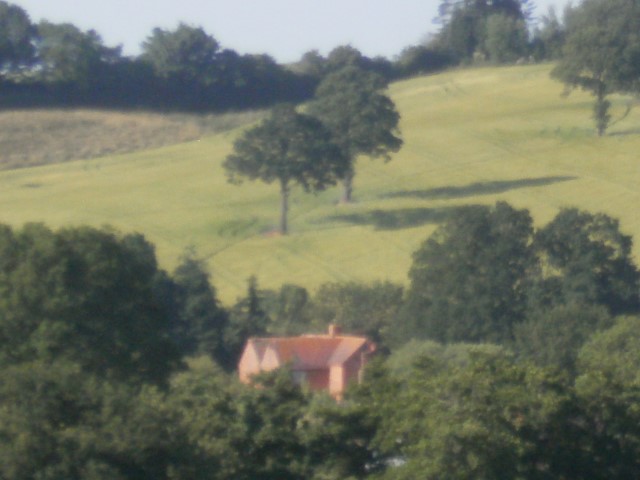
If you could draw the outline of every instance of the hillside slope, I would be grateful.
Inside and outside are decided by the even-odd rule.
[[[614,125],[605,139],[593,136],[590,98],[578,92],[561,99],[562,85],[549,79],[549,65],[463,70],[399,82],[389,90],[401,113],[405,146],[388,164],[362,159],[358,162],[354,205],[339,205],[337,187],[316,196],[295,191],[292,197],[289,237],[279,237],[268,234],[277,223],[278,187],[259,184],[228,185],[221,166],[238,131],[223,133],[189,143],[144,152],[36,168],[0,172],[0,221],[17,225],[27,221],[43,221],[54,226],[84,223],[95,225],[110,224],[124,231],[140,231],[156,244],[163,267],[172,269],[184,248],[191,245],[210,262],[214,283],[226,303],[244,293],[247,277],[256,275],[262,287],[276,288],[285,283],[296,283],[312,289],[325,282],[388,280],[405,283],[412,253],[453,207],[469,204],[490,204],[500,199],[530,210],[539,224],[548,221],[562,206],[576,206],[593,211],[603,211],[621,219],[622,229],[637,238],[635,253],[640,254],[640,216],[635,211],[640,199],[640,173],[635,156],[640,149],[640,113],[633,111],[624,121]],[[623,99],[615,99],[614,116],[623,112]]]

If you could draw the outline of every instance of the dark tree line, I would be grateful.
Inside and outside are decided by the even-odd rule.
[[[3,66],[0,93],[0,104],[7,106],[26,106],[53,105],[83,106],[87,105],[128,108],[146,108],[203,111],[260,107],[283,101],[299,101],[309,96],[314,82],[305,76],[298,75],[278,64],[269,55],[240,55],[231,49],[223,49],[215,39],[200,28],[182,24],[173,30],[154,29],[142,46],[142,54],[136,58],[123,56],[120,47],[107,47],[95,30],[83,31],[71,24],[56,24],[46,21],[33,25],[25,11],[4,1],[0,5],[0,23],[6,26],[0,33],[0,62]]]
[[[99,33],[93,30],[83,31],[71,23],[56,24],[45,20],[37,24],[32,23],[27,12],[18,6],[1,0],[0,10],[0,106],[96,106],[120,108],[147,108],[169,110],[205,111],[264,107],[283,102],[296,103],[311,97],[318,83],[326,76],[346,66],[354,66],[380,75],[388,80],[414,73],[405,58],[395,63],[381,57],[370,59],[351,46],[338,46],[325,57],[314,51],[304,54],[298,63],[282,66],[267,54],[241,55],[231,49],[223,48],[215,38],[201,28],[182,23],[172,30],[155,28],[142,44],[142,54],[134,57],[123,56],[121,48],[105,45]],[[432,69],[442,68],[446,61],[436,55]]]

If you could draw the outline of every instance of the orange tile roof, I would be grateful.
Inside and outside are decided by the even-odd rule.
[[[295,369],[305,370],[322,369],[343,363],[360,350],[368,341],[365,337],[317,335],[305,335],[307,336],[293,337],[253,338],[249,341],[253,343],[260,360],[270,348],[275,352],[281,365],[288,363]]]

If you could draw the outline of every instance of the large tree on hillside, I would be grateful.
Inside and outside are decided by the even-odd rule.
[[[350,202],[352,198],[353,182],[355,174],[355,164],[358,156],[364,155],[374,158],[381,157],[388,161],[392,152],[397,152],[403,144],[399,134],[399,115],[392,100],[382,92],[387,82],[380,76],[353,66],[349,66],[327,76],[318,86],[314,100],[309,106],[308,112],[322,121],[329,128],[335,142],[348,160],[349,167],[341,178],[344,186],[343,202]]]
[[[258,179],[268,184],[278,182],[280,188],[281,204],[279,230],[281,234],[288,234],[288,222],[289,197],[292,184],[298,184],[306,191],[319,191],[334,183],[343,176],[350,165],[348,160],[341,150],[334,144],[330,133],[319,120],[307,115],[296,112],[293,106],[283,105],[274,109],[269,117],[253,128],[247,131],[235,142],[233,154],[229,155],[224,163],[230,182],[239,183],[244,178],[251,180]]]
[[[598,135],[603,136],[611,120],[609,112],[610,103],[607,98],[610,93],[637,91],[639,87],[640,70],[640,0],[585,0],[582,4],[566,13],[566,39],[559,62],[551,75],[564,83],[568,89],[581,88],[591,93],[595,98],[593,113]]]

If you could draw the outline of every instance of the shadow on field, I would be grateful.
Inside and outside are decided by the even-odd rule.
[[[578,178],[573,176],[548,176],[550,177],[529,178],[514,180],[483,182],[478,182],[463,186],[455,186],[443,187],[421,190],[403,190],[381,195],[381,198],[401,198],[408,197],[424,199],[450,199],[461,198],[480,195],[487,195],[501,193],[514,189],[544,186],[556,183],[570,181]]]
[[[461,207],[443,207],[441,208],[409,208],[393,210],[382,210],[378,209],[366,212],[331,216],[326,220],[345,222],[357,225],[370,225],[379,230],[392,230],[416,227],[428,224],[439,223],[444,221]]]

